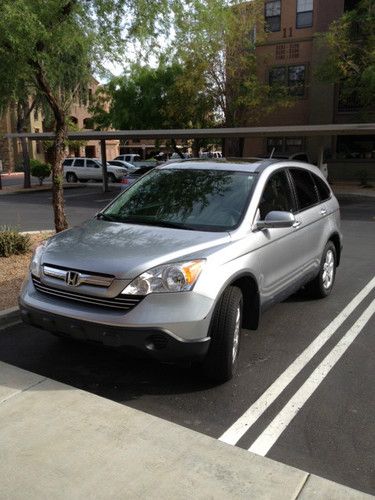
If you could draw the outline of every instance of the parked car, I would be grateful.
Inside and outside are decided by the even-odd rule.
[[[133,172],[139,168],[128,162],[127,162],[120,160],[110,160],[106,163],[112,166],[113,166],[121,167],[125,169],[127,173]]]
[[[64,177],[68,183],[80,181],[85,183],[89,180],[99,180],[103,179],[102,164],[100,160],[93,158],[67,158],[63,161]],[[114,183],[121,180],[127,172],[126,168],[123,166],[111,165],[108,161],[107,163],[108,181]]]
[[[156,167],[150,166],[145,166],[136,169],[132,172],[130,172],[122,178],[121,183],[121,187],[122,189],[126,189],[128,187],[142,176],[155,168]]]
[[[151,166],[153,167],[157,165],[157,161],[155,160],[142,160],[142,159],[139,154],[123,154],[116,157],[115,160],[119,160],[124,161],[130,163],[135,166],[140,167],[147,166]]]
[[[29,276],[22,289],[19,302],[22,316],[25,322],[59,335],[116,347],[135,348],[160,360],[192,359],[199,362],[205,374],[219,382],[230,380],[236,368],[241,341],[241,328],[257,329],[262,311],[305,286],[316,297],[326,297],[332,292],[342,247],[339,204],[318,168],[298,162],[270,160],[250,162],[188,161],[157,167],[128,188],[95,217],[84,224],[55,235],[37,248],[32,258]]]
[[[202,151],[204,152],[200,152],[199,156],[200,158],[219,159],[223,157],[221,152],[217,151]]]

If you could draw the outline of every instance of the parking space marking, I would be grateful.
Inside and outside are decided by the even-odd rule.
[[[273,383],[245,412],[232,426],[223,433],[219,440],[230,444],[235,445],[241,438],[280,395],[315,355],[329,340],[344,322],[375,287],[375,276],[370,281],[335,318],[316,338]]]
[[[305,382],[255,441],[248,450],[259,455],[265,456],[276,442],[280,436],[307,401],[354,341],[369,321],[375,312],[375,299],[366,310],[312,373]]]

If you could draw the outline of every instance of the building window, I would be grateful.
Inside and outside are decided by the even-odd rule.
[[[274,0],[270,1],[267,1],[265,5],[265,17],[266,27],[267,31],[274,32],[280,31],[281,27],[281,0]]]
[[[294,65],[292,66],[287,66],[275,67],[270,70],[269,77],[269,83],[272,87],[274,85],[280,86],[284,86],[288,87],[289,93],[292,96],[300,97],[304,97],[305,92],[306,65]]]
[[[296,27],[299,28],[303,28],[312,27],[313,23],[313,0],[297,0],[297,4]]]
[[[306,69],[304,65],[288,66],[288,83],[289,91],[290,95],[298,97],[303,97],[305,94],[305,83]]]

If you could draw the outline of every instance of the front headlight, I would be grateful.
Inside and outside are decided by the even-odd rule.
[[[122,294],[131,295],[147,295],[151,293],[161,293],[191,291],[200,274],[205,261],[200,259],[186,262],[172,263],[158,266],[147,271],[136,278],[125,288]]]
[[[30,270],[31,274],[37,277],[40,277],[40,268],[41,258],[42,256],[47,243],[47,239],[37,247],[34,252],[30,263]]]

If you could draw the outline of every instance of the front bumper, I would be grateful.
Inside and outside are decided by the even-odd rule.
[[[30,278],[25,283],[21,292],[19,303],[22,316],[25,322],[45,330],[82,340],[91,341],[117,347],[125,347],[142,351],[158,359],[167,360],[195,358],[204,356],[208,349],[209,341],[208,331],[214,303],[211,299],[193,292],[169,294],[150,294],[131,310],[125,311],[109,310],[103,307],[87,305],[46,295],[36,290]]]
[[[25,323],[61,336],[81,341],[92,342],[108,346],[146,354],[151,357],[163,361],[170,361],[202,359],[207,353],[210,339],[206,338],[191,342],[176,339],[167,332],[156,328],[135,328],[117,327],[93,323],[44,312],[20,305],[21,317]]]

